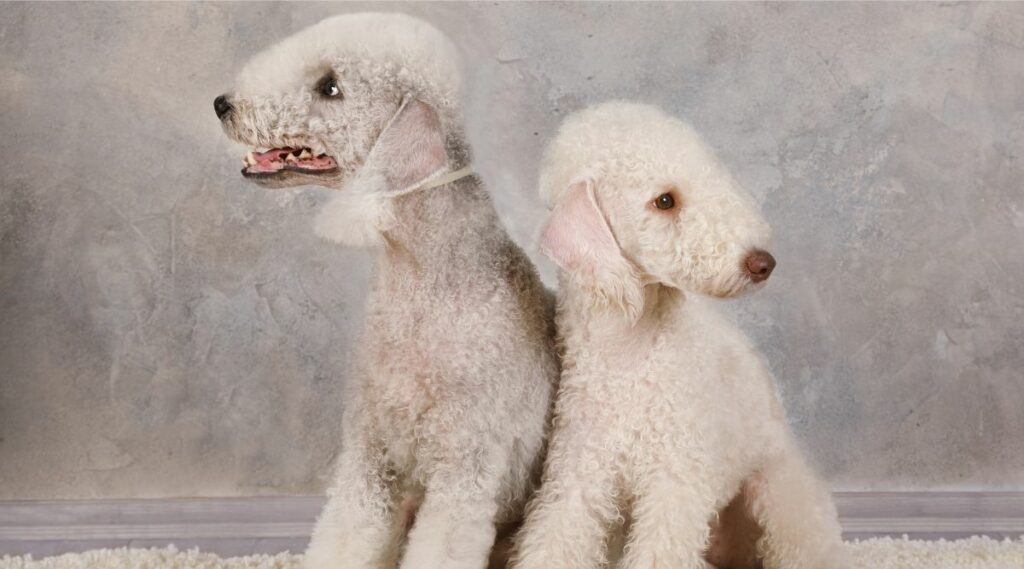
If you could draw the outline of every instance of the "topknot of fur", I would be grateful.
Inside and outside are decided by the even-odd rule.
[[[289,37],[253,58],[242,70],[238,78],[238,85],[242,91],[252,94],[266,93],[275,97],[282,84],[303,82],[308,69],[296,68],[294,61],[321,62],[343,59],[358,59],[363,61],[370,75],[386,77],[422,99],[450,118],[459,112],[462,80],[461,59],[455,46],[445,35],[427,22],[404,14],[367,12],[334,16],[311,26]]]

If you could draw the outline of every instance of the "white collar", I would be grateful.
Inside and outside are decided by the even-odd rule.
[[[475,174],[471,166],[466,166],[460,169],[450,172],[435,179],[427,181],[408,191],[430,189],[442,186]]]

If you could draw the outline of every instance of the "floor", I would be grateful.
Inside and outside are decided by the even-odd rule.
[[[285,496],[138,500],[43,501],[0,502],[0,555],[32,555],[37,558],[71,552],[123,547],[138,548],[165,547],[172,544],[182,550],[195,548],[225,557],[285,552],[302,553],[324,499],[320,496]],[[958,539],[981,533],[996,540],[1024,536],[1024,492],[943,492],[939,493],[893,492],[838,492],[835,498],[846,540],[907,535],[916,540]]]
[[[976,537],[957,541],[915,541],[902,539],[878,538],[846,545],[842,555],[849,564],[843,566],[851,569],[1024,569],[1024,540],[998,541],[987,538]],[[95,550],[82,554],[71,554],[37,560],[20,557],[0,558],[0,569],[279,569],[301,569],[301,556],[285,554],[227,558],[199,551],[168,548],[164,549],[143,549]]]

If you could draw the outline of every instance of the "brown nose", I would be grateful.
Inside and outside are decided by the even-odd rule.
[[[744,258],[743,266],[748,276],[753,282],[758,283],[767,280],[775,267],[776,262],[772,255],[764,251],[758,250],[753,250]]]

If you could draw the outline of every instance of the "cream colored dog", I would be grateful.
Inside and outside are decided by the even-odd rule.
[[[542,250],[561,267],[557,324],[564,349],[563,372],[542,487],[532,504],[514,556],[516,569],[592,569],[620,556],[617,566],[632,569],[698,569],[712,563],[728,568],[819,569],[842,567],[840,529],[829,493],[807,467],[790,432],[770,371],[752,344],[702,296],[731,297],[760,287],[774,268],[774,259],[764,251],[771,232],[751,201],[690,127],[648,106],[613,101],[570,116],[547,150],[540,182],[542,196],[554,209],[542,238]],[[613,533],[626,535],[621,553],[605,546]]]

